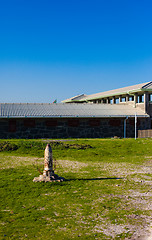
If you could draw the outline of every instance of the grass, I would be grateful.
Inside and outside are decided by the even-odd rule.
[[[127,239],[133,235],[139,230],[143,231],[149,224],[151,212],[150,196],[152,176],[152,172],[150,167],[152,155],[152,139],[140,139],[136,140],[132,139],[86,139],[80,140],[72,139],[69,141],[51,141],[53,151],[53,155],[56,159],[56,173],[68,180],[61,183],[33,183],[33,178],[39,175],[37,167],[43,171],[43,157],[47,140],[13,140],[0,140],[0,160],[1,212],[0,239],[52,239],[104,239]]]

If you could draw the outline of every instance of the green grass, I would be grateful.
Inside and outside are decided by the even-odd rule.
[[[150,156],[152,152],[151,147],[152,139],[137,139],[136,141],[133,139],[94,139],[92,140],[73,140],[62,142],[51,142],[51,144],[55,157],[64,159],[65,158],[73,159],[82,160],[88,161],[89,158],[92,161],[111,161],[111,159],[115,158],[115,162],[117,160],[121,162],[130,162],[133,157],[133,163],[138,162],[138,157],[141,161],[141,156]],[[8,145],[18,148],[13,151],[14,155],[30,156],[43,157],[43,151],[46,145],[46,141],[36,140],[0,140],[0,151],[4,152],[1,148],[1,144]],[[4,151],[6,152],[7,148],[4,147]]]
[[[60,176],[64,177],[67,181],[60,183],[35,183],[32,181],[34,177],[39,176],[38,167],[43,171],[43,158],[46,141],[38,140],[0,140],[0,163],[1,209],[0,216],[1,220],[0,231],[0,239],[56,239],[60,240],[65,239],[126,239],[133,235],[134,229],[143,227],[148,223],[146,219],[150,216],[151,210],[145,208],[136,193],[140,193],[143,200],[147,202],[151,200],[143,194],[150,192],[151,184],[143,184],[142,179],[152,181],[152,174],[148,172],[141,172],[141,170],[151,160],[152,154],[152,139],[139,139],[135,141],[134,139],[103,139],[77,140],[73,139],[63,142],[51,142],[53,151],[53,155],[57,160],[56,173]],[[114,233],[112,226],[119,227],[123,227],[123,231]],[[134,226],[133,230],[130,226]]]

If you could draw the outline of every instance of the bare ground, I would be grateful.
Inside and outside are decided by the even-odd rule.
[[[133,183],[139,183],[145,186],[145,190],[141,192],[131,189],[128,190],[128,195],[121,195],[117,197],[125,198],[130,201],[130,205],[134,205],[138,209],[149,210],[151,214],[150,216],[146,215],[135,215],[133,214],[127,217],[137,219],[142,219],[142,225],[136,224],[138,225],[122,225],[112,224],[109,222],[102,220],[99,225],[95,225],[94,232],[101,232],[105,234],[115,240],[116,235],[129,232],[133,233],[132,237],[125,239],[138,240],[152,240],[152,158],[148,157],[145,157],[146,161],[143,165],[132,164],[124,163],[96,163],[90,164],[94,167],[100,169],[105,170],[106,173],[109,172],[109,175],[121,178],[128,180]],[[63,166],[66,171],[76,172],[83,167],[87,166],[87,163],[82,163],[74,161],[69,161],[67,160],[63,162],[63,160],[59,160],[58,163]]]

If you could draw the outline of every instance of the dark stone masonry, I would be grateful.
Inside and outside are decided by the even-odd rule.
[[[23,138],[27,139],[46,138],[110,138],[115,136],[120,137],[124,137],[124,118],[90,118],[85,119],[81,118],[61,118],[63,119],[57,118],[34,118],[16,119],[0,119],[0,138]],[[148,118],[138,118],[137,125],[137,131],[151,128],[151,120]],[[126,137],[134,137],[135,133],[134,132],[134,124],[135,118],[129,118],[126,122]]]

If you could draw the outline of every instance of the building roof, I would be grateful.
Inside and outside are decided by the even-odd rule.
[[[113,104],[115,105],[109,104],[94,104],[90,103],[84,104],[74,104],[76,103],[69,104],[57,103],[51,104],[43,103],[45,104],[31,103],[26,103],[28,104],[20,103],[1,103],[0,106],[0,118],[55,118],[67,118],[71,117],[74,118],[89,118],[94,117],[98,118],[115,117],[134,117],[136,112],[138,118],[139,117],[149,117],[149,115],[144,113],[144,111],[138,108],[138,109],[130,105],[120,104]]]
[[[106,97],[118,96],[119,95],[132,94],[136,92],[147,91],[152,91],[152,81],[148,82],[139,84],[126,87],[121,88],[108,91],[98,93],[89,95],[86,95],[80,99],[78,99],[80,103],[81,102],[86,101],[93,100]],[[71,102],[76,100],[74,98],[70,98],[63,101],[64,102]]]
[[[68,99],[62,101],[62,103],[69,101],[78,101],[88,96],[84,94],[80,94],[82,95],[78,95]]]

